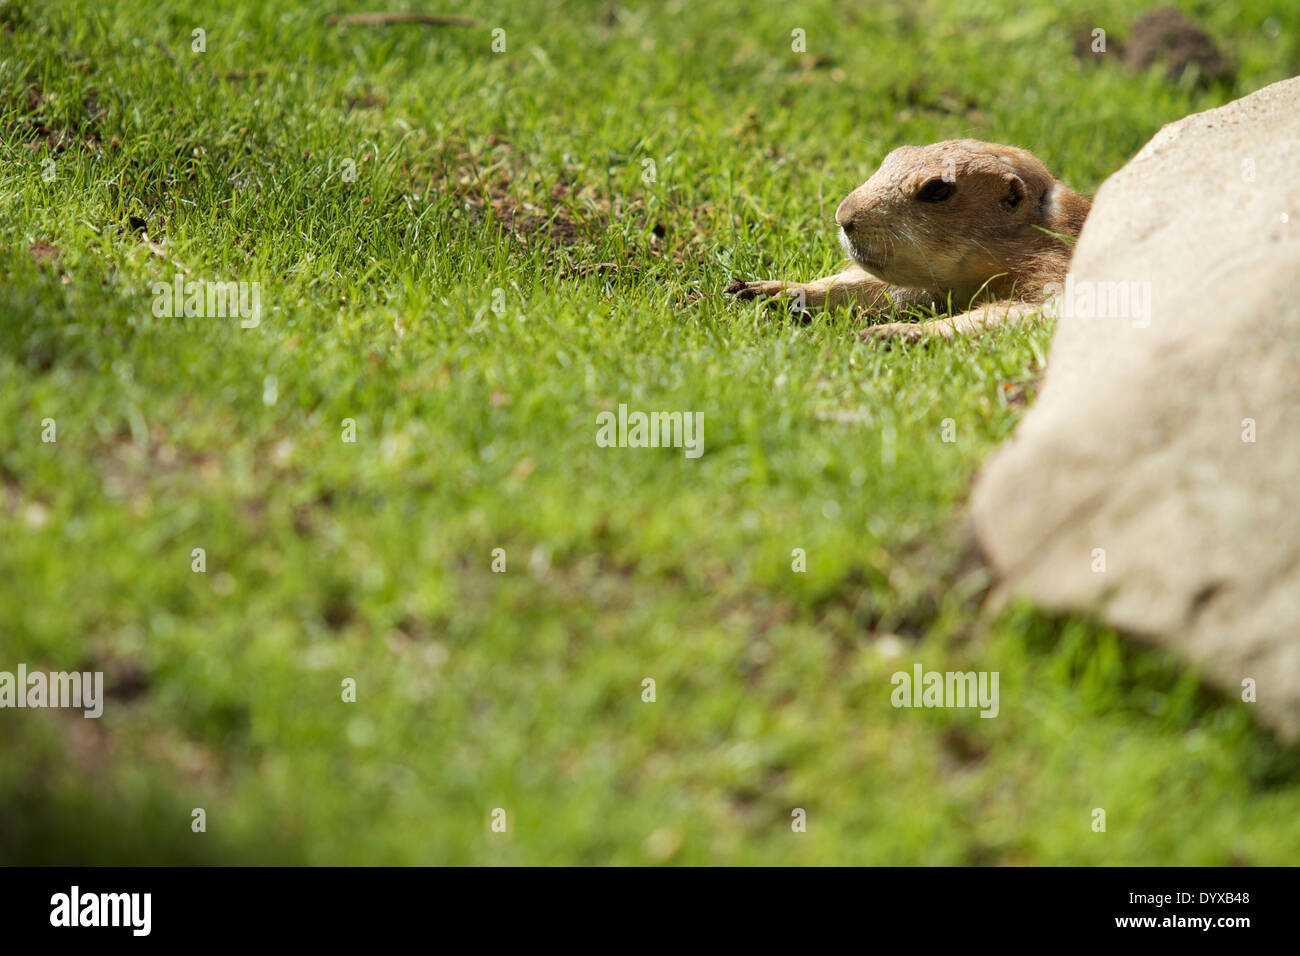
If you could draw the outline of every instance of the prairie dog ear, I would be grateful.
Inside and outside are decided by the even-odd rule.
[[[1024,201],[1027,192],[1025,184],[1020,177],[1012,173],[1006,173],[1003,177],[1005,192],[1001,204],[1009,211],[1018,209]]]

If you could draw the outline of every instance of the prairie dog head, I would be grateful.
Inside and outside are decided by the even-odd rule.
[[[877,171],[839,204],[835,217],[840,229],[840,240],[848,254],[864,268],[889,284],[935,290],[975,290],[994,276],[1019,270],[1022,259],[1051,239],[1035,226],[1053,229],[1057,189],[1066,191],[1033,154],[1019,148],[970,140],[951,140],[920,147],[902,146],[888,154]]]

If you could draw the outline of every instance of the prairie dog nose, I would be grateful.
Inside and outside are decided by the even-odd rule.
[[[855,191],[843,200],[837,208],[835,215],[836,222],[842,229],[851,230],[862,217],[864,208]]]

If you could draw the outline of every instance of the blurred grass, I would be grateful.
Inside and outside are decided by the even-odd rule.
[[[1288,3],[1184,4],[1235,59],[1237,78],[1206,89],[1072,57],[1073,36],[1099,26],[1121,41],[1138,13],[1127,3],[542,3],[438,5],[479,19],[476,28],[327,27],[323,9],[278,0],[86,4],[0,1],[0,502],[0,668],[103,669],[111,693],[99,722],[48,710],[0,712],[0,862],[617,863],[1292,863],[1300,850],[1300,768],[1243,711],[1202,691],[1193,674],[1092,624],[1019,608],[977,619],[978,578],[964,574],[961,504],[980,461],[1011,432],[1022,409],[1002,386],[1038,376],[1050,334],[1016,329],[983,340],[880,353],[855,342],[843,312],[796,325],[739,308],[719,294],[731,276],[817,277],[839,265],[830,212],[893,146],[968,135],[1030,147],[1075,188],[1089,193],[1164,123],[1300,71],[1300,8]],[[263,323],[154,317],[151,287],[177,270],[141,240],[141,231],[197,277],[262,283]],[[918,661],[930,669],[998,670],[1002,713],[893,710],[889,675]],[[703,411],[705,455],[597,448],[595,414],[623,402],[634,409]],[[792,808],[808,810],[808,833],[790,832]],[[488,831],[494,807],[508,811],[508,833]],[[207,833],[189,832],[193,807],[207,810]],[[1107,809],[1107,833],[1092,833],[1092,808]],[[40,442],[44,418],[57,420],[58,443]],[[807,54],[791,52],[791,30],[806,30]],[[507,573],[491,573],[492,549],[505,549]],[[208,572],[191,573],[191,549],[202,547]],[[793,549],[806,550],[807,573],[791,572]],[[347,677],[357,680],[356,704],[339,699]]]

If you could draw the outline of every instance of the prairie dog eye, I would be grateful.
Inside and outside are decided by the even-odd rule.
[[[921,202],[936,203],[943,202],[952,196],[955,191],[955,185],[940,179],[932,179],[924,184],[916,194],[916,199]]]

